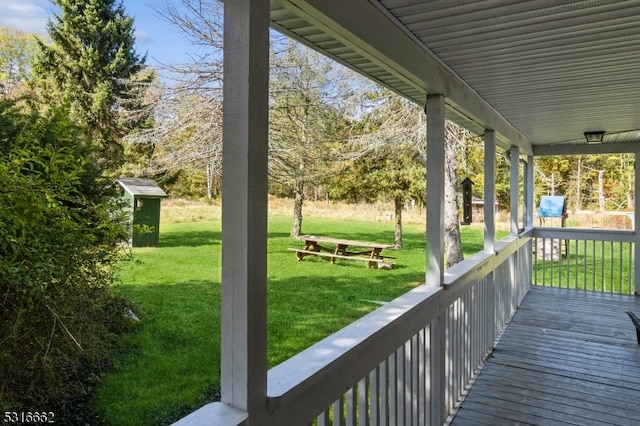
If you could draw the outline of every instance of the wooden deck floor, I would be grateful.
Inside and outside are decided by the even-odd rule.
[[[624,310],[630,310],[640,315],[640,297],[615,295],[569,290],[533,287],[523,302],[490,358],[471,387],[461,407],[451,422],[453,426],[474,425],[640,425],[640,347],[637,343],[635,329]]]

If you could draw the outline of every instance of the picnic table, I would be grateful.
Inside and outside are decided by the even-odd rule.
[[[361,261],[365,261],[368,267],[393,268],[393,263],[385,259],[394,259],[393,257],[381,254],[383,249],[394,249],[395,245],[363,241],[359,241],[307,235],[299,237],[305,244],[303,249],[288,248],[295,252],[298,261],[302,261],[305,256],[315,256],[328,257],[331,263],[335,263],[336,259],[343,259]]]

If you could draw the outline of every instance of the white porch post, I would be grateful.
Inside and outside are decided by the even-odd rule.
[[[427,256],[426,285],[435,286],[442,286],[444,279],[444,181],[445,151],[445,97],[441,95],[428,95],[426,104],[427,124],[427,193],[426,197],[427,205],[427,213],[426,217],[428,246]],[[445,371],[445,321],[441,315],[430,324],[430,370],[431,402],[430,425],[443,424],[445,415],[444,410],[444,398],[446,378]]]
[[[525,228],[531,228],[534,224],[534,176],[535,162],[534,157],[530,155],[531,156],[527,156],[527,162],[525,180],[525,207],[526,211],[525,220]]]
[[[634,159],[634,205],[633,228],[635,237],[634,246],[634,275],[635,295],[640,296],[640,233],[638,229],[639,228],[640,212],[640,178],[638,174],[638,167],[639,169],[638,159],[640,155],[640,151],[636,149]]]
[[[427,237],[428,242],[426,280],[426,285],[441,286],[443,282],[444,272],[444,187],[445,145],[445,97],[441,95],[429,95],[427,99],[426,109],[427,119],[427,164],[426,168],[427,188],[426,200],[427,204],[426,215]]]
[[[266,412],[266,375],[267,371],[266,348],[266,290],[267,190],[268,100],[269,29],[269,0],[235,0],[224,3],[224,95],[222,239],[222,374],[221,378],[222,402],[248,412],[251,420],[258,418]]]
[[[484,135],[484,192],[483,196],[484,200],[484,251],[490,253],[495,253],[495,209],[496,153],[496,146],[495,131],[486,129]],[[497,327],[496,296],[494,273],[490,272],[486,277],[488,288],[488,312],[493,312],[493,317],[491,321],[487,321],[485,327],[485,333],[490,337],[489,341],[494,342],[498,332]],[[493,344],[489,344],[484,350],[489,351],[493,349]]]
[[[510,232],[512,236],[517,236],[519,232],[518,228],[519,216],[519,155],[520,151],[518,146],[512,146],[510,150],[510,228]]]
[[[496,147],[495,132],[492,130],[486,130],[484,136],[484,227],[484,250],[488,252],[495,252],[495,163]]]

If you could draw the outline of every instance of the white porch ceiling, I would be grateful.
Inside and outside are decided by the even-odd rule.
[[[526,153],[537,145],[562,144],[582,144],[584,131],[605,130],[605,144],[640,140],[640,1],[484,0],[271,0],[272,26],[404,95],[422,104],[429,93],[446,95],[449,118],[481,134],[484,128],[494,129],[505,146],[511,143],[521,146]]]

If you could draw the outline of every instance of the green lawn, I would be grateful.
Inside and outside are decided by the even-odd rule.
[[[115,371],[106,376],[99,387],[97,407],[103,411],[109,425],[155,425],[168,424],[200,405],[217,397],[220,372],[220,221],[162,224],[159,248],[134,248],[134,260],[123,266],[117,290],[132,302],[133,309],[141,320],[138,331],[121,338],[122,353]],[[423,226],[405,226],[403,250],[391,253],[396,257],[394,270],[369,269],[362,262],[344,261],[332,266],[325,258],[308,258],[298,263],[287,247],[301,247],[300,242],[289,237],[291,219],[287,217],[271,217],[269,223],[268,254],[268,360],[271,367],[360,317],[423,281],[425,260],[425,236]],[[309,218],[304,221],[304,233],[393,243],[393,224],[315,219]],[[465,253],[470,254],[483,248],[482,230],[462,228]]]

